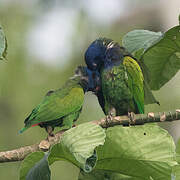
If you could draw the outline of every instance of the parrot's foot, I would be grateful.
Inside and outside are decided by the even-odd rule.
[[[129,124],[129,126],[134,125],[135,125],[135,113],[133,112],[128,112]]]
[[[48,141],[50,141],[50,139],[53,139],[51,138],[55,136],[53,132],[54,128],[50,126],[48,126],[47,125],[46,130],[48,134],[48,138],[47,136]]]
[[[109,124],[110,124],[113,119],[114,118],[110,115],[107,115],[105,118],[106,128],[107,128]]]
[[[113,120],[116,115],[116,111],[115,108],[111,108],[108,114],[105,119],[106,120],[106,124],[107,128],[109,123],[110,125],[111,121],[113,121]]]

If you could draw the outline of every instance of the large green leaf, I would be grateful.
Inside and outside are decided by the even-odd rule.
[[[56,144],[51,150],[49,157],[49,162],[51,165],[54,161],[61,160],[67,160],[79,167],[84,169],[86,171],[91,171],[91,170],[95,164],[96,160],[96,157],[95,148],[100,145],[103,145],[105,141],[105,131],[98,125],[97,125],[90,123],[85,123],[73,128],[72,128],[64,133],[60,143]]]
[[[149,124],[149,125],[126,127],[117,126],[112,128],[108,128],[106,134],[106,141],[104,145],[97,148],[98,160],[96,164],[95,169],[100,170],[107,170],[138,178],[149,179],[150,177],[154,179],[162,180],[166,179],[170,179],[172,170],[172,166],[177,165],[175,154],[175,146],[172,137],[168,133],[168,132],[158,126],[153,124]]]
[[[180,180],[180,165],[177,165],[173,167],[173,172],[171,176],[171,180]]]
[[[144,51],[159,41],[162,37],[162,33],[160,32],[154,32],[146,30],[135,30],[128,32],[123,38],[122,43],[125,48],[131,53],[133,53],[140,49],[144,49]]]
[[[91,171],[93,172],[88,173],[81,171],[80,172],[78,179],[79,180],[144,180],[144,177],[143,179],[139,178],[132,177],[124,175],[117,173],[115,173],[110,171],[96,170]]]
[[[176,155],[178,163],[180,163],[180,139],[179,139],[176,145]]]
[[[146,77],[146,81],[148,78],[149,87],[150,85],[151,90],[157,90],[159,89],[166,83],[179,71],[180,67],[180,26],[176,26],[169,30],[163,35],[161,33],[157,33],[149,31],[141,30],[135,30],[128,33],[123,38],[123,46],[130,52],[134,55],[135,55],[143,70]],[[144,72],[147,71],[149,72]]]
[[[179,164],[178,165],[173,167],[173,172],[172,177],[175,177],[174,180],[180,180],[180,139],[179,139],[176,145],[176,155],[177,161]]]
[[[149,84],[152,90],[157,90],[160,88],[167,82],[179,71],[180,67],[180,26],[176,26],[166,32],[161,40],[156,44],[150,48],[144,53],[143,58],[144,64],[148,67],[150,76],[150,82]]]
[[[91,171],[92,169],[95,165],[97,159],[96,155],[95,148],[100,145],[103,145],[105,141],[105,132],[103,128],[102,128],[98,125],[90,123],[85,123],[73,128],[72,128],[64,133],[61,139],[61,142],[53,146],[49,153],[47,154],[42,153],[44,152],[38,152],[32,153],[28,156],[26,157],[21,166],[20,175],[20,180],[49,180],[50,178],[51,173],[49,167],[49,163],[50,165],[54,162],[58,160],[66,160],[70,162],[83,169],[87,172]]]
[[[50,180],[51,173],[49,167],[47,159],[48,154],[44,154],[43,152],[34,152],[27,156],[23,162],[22,161],[20,172],[20,180]]]
[[[7,43],[6,38],[2,29],[0,25],[0,60],[2,60],[6,58],[7,50]]]
[[[90,172],[90,174],[80,172],[79,180],[97,180],[98,178],[106,180],[106,179],[113,180],[123,179],[136,180],[157,180],[171,179],[171,177],[178,176],[179,172],[173,167],[179,164],[176,161],[175,146],[171,136],[166,131],[155,124],[151,124],[139,126],[124,127],[120,126],[106,129],[106,140],[104,144],[105,135],[104,131],[100,126],[90,123],[84,123],[75,128],[73,128],[64,133],[61,142],[52,147],[48,158],[49,164],[59,160],[66,160],[81,168],[86,172]],[[33,153],[24,160],[21,170],[21,180],[25,179],[32,179],[36,177],[50,178],[50,172],[47,160],[47,156],[44,156],[44,153],[38,152],[37,154]],[[41,175],[47,175],[44,177]]]

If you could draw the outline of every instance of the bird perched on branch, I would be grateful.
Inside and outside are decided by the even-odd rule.
[[[99,38],[93,42],[88,48],[85,53],[85,61],[89,69],[100,72],[101,82],[101,89],[97,92],[97,96],[102,109],[106,115],[113,113],[116,115],[124,115],[130,112],[139,113],[144,113],[144,100],[145,94],[150,94],[147,104],[149,103],[153,103],[157,102],[151,92],[146,85],[148,85],[144,81],[143,73],[140,66],[136,60],[132,55],[127,52],[125,48],[122,47],[117,43],[110,39],[104,38]]]
[[[73,124],[73,122],[77,120],[82,109],[84,98],[84,94],[88,91],[95,90],[99,83],[99,75],[97,72],[93,72],[88,69],[88,68],[81,66],[79,66],[76,70],[74,76],[67,81],[63,87],[57,90],[53,91],[49,91],[44,98],[41,103],[34,108],[29,116],[25,119],[24,124],[25,122],[25,127],[20,130],[20,133],[24,132],[27,129],[38,125],[41,127],[45,128],[49,135],[53,135],[52,132],[56,126],[60,126],[60,127],[65,125],[71,128]]]

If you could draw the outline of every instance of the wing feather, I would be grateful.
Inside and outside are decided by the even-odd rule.
[[[123,64],[127,73],[127,79],[128,85],[130,89],[133,94],[133,95],[135,102],[136,103],[140,113],[144,113],[144,80],[142,71],[140,67],[136,61],[131,57],[129,56],[125,56],[123,62]]]
[[[84,94],[83,90],[80,86],[78,87],[73,87],[70,89],[60,89],[56,91],[55,91],[49,95],[44,97],[43,101],[34,109],[29,117],[26,121],[25,123],[29,125],[29,124],[32,125],[37,123],[49,121],[60,118],[69,114],[80,110],[82,106],[84,98]]]

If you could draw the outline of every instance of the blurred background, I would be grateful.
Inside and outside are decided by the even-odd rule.
[[[35,143],[46,137],[46,132],[38,127],[32,128],[20,136],[17,131],[23,127],[23,121],[31,111],[41,100],[48,90],[59,88],[70,76],[72,76],[77,65],[84,65],[84,53],[89,44],[94,40],[100,36],[111,38],[121,43],[122,36],[129,31],[136,29],[146,29],[156,31],[166,31],[170,28],[178,24],[178,20],[180,1],[178,0],[171,1],[165,0],[92,0],[80,0],[76,1],[70,0],[30,0],[0,0],[0,22],[5,32],[8,42],[8,61],[0,61],[0,151],[8,150]],[[166,111],[180,107],[180,71],[176,76],[159,91],[154,93],[156,97],[160,102],[162,106],[152,105],[148,105],[145,112],[154,111]],[[85,98],[85,102],[82,113],[78,121],[80,123],[92,120],[97,120],[104,116],[98,104],[97,99],[92,93],[88,93]],[[52,165],[52,180],[77,180],[79,169],[66,162],[57,162]],[[6,163],[0,164],[0,179],[13,180],[17,180],[19,176],[19,172],[20,162]],[[163,126],[173,135],[175,142],[180,136],[180,122],[174,122],[172,123],[164,123]],[[88,115],[91,111],[91,116]]]

